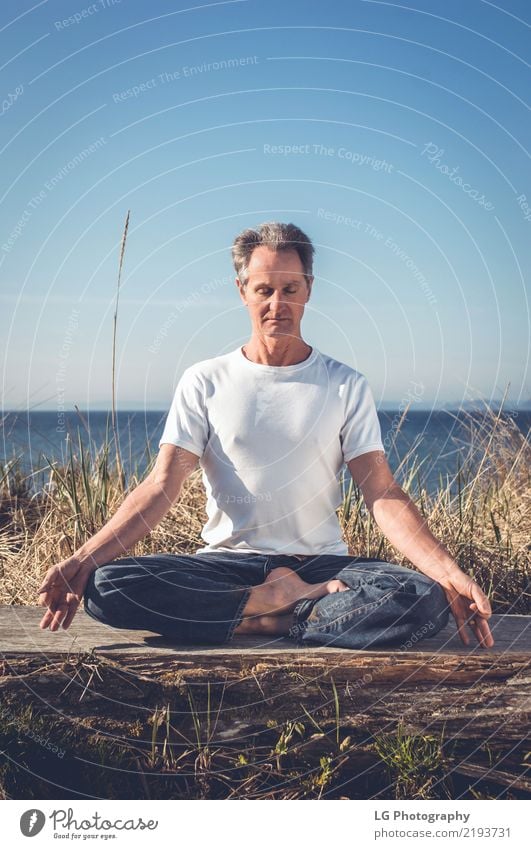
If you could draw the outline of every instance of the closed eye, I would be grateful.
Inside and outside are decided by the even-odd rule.
[[[289,287],[291,288],[286,288],[285,287],[284,292],[288,294],[294,294],[298,291],[296,287]],[[260,294],[268,294],[273,290],[261,288],[256,291]]]

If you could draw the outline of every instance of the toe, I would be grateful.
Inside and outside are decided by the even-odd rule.
[[[338,579],[334,579],[328,583],[328,589],[330,593],[339,592],[343,591],[348,590],[348,586],[342,581]]]

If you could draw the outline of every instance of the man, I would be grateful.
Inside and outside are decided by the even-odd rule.
[[[487,597],[473,579],[461,571],[442,544],[430,532],[415,506],[394,479],[386,460],[373,398],[364,375],[310,346],[301,336],[301,320],[312,289],[313,244],[296,225],[269,222],[239,234],[232,251],[240,297],[248,310],[253,330],[249,342],[228,354],[204,360],[187,369],[178,384],[152,472],[129,494],[114,516],[71,557],[49,570],[40,589],[40,603],[48,607],[40,627],[68,628],[83,596],[88,615],[117,628],[147,629],[185,643],[225,643],[237,634],[287,635],[299,641],[358,648],[432,635],[446,625],[451,610],[463,643],[469,644],[469,627],[482,647],[494,644],[487,621],[492,612]],[[159,522],[179,497],[183,481],[200,463],[207,494],[208,520],[201,535],[207,544],[193,555],[173,554],[121,557]],[[374,559],[349,556],[335,512],[340,503],[339,475],[345,462],[369,509],[385,536],[421,571]]]

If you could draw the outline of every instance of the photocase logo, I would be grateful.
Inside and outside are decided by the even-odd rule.
[[[30,809],[22,814],[20,821],[20,828],[23,835],[28,837],[32,837],[40,833],[45,823],[46,818],[43,812],[37,809]]]

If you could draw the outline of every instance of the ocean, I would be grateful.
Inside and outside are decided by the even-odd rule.
[[[402,415],[399,411],[387,410],[378,412],[384,445],[389,463],[399,482],[404,483],[407,471],[401,463],[410,450],[417,456],[420,465],[419,474],[421,484],[433,495],[441,481],[452,480],[471,447],[470,416],[454,411],[441,410],[429,411],[409,411],[398,430],[398,425]],[[5,464],[17,458],[22,468],[38,482],[40,476],[45,475],[49,462],[66,462],[70,452],[78,453],[78,439],[94,454],[112,434],[110,413],[105,411],[57,412],[38,411],[4,412],[1,419],[0,463]],[[156,455],[167,411],[119,411],[117,420],[122,462],[127,473],[135,469],[143,473],[151,456]],[[531,427],[531,411],[519,410],[506,413],[525,436]],[[484,414],[476,412],[473,420],[480,424]],[[481,462],[481,453],[477,452],[476,462]],[[415,478],[413,490],[418,486],[419,480]]]

